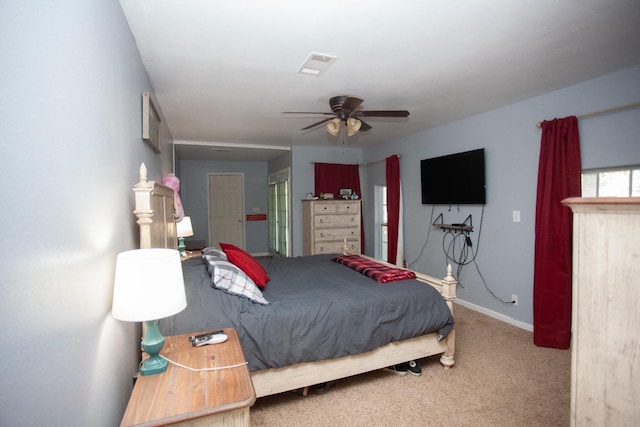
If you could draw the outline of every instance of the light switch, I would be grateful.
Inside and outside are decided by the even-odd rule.
[[[521,221],[521,213],[519,210],[515,210],[512,212],[513,218],[513,222],[517,222],[517,223]]]

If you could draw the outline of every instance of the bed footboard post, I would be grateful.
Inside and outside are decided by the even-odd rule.
[[[457,282],[452,273],[452,268],[450,264],[447,267],[447,273],[444,279],[442,279],[442,295],[453,315],[453,302],[456,297]],[[450,368],[455,364],[455,326],[447,337],[447,351],[441,355],[440,361],[446,370]]]

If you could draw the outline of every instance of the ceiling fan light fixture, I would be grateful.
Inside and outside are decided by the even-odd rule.
[[[281,113],[283,114],[309,114],[325,116],[333,116],[334,118],[325,118],[302,128],[301,132],[326,124],[327,132],[334,136],[338,136],[341,130],[343,121],[345,125],[346,136],[352,136],[361,131],[365,132],[373,129],[368,123],[359,119],[359,117],[375,117],[403,118],[409,116],[409,111],[405,110],[364,110],[360,109],[363,99],[355,96],[341,95],[331,97],[329,101],[331,112],[317,112],[289,111]],[[325,56],[322,59],[329,61]]]
[[[352,136],[356,134],[359,130],[361,127],[362,123],[360,120],[353,118],[349,118],[346,123],[347,134],[348,136]]]
[[[339,133],[341,124],[341,120],[339,118],[335,118],[329,121],[328,122],[326,128],[327,128],[327,132],[333,136],[337,136]]]

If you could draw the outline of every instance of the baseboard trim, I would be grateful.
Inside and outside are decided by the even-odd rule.
[[[500,313],[490,310],[486,308],[466,301],[461,299],[456,299],[455,303],[459,304],[465,307],[479,312],[517,327],[528,331],[533,333],[533,325],[522,322]]]

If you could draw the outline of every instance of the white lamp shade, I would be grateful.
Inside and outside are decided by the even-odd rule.
[[[176,224],[177,232],[177,237],[189,237],[194,235],[191,221],[189,216],[184,216],[183,219]]]
[[[353,118],[349,118],[346,125],[347,127],[347,134],[348,136],[352,136],[356,134],[359,130],[362,124],[360,120]]]
[[[340,118],[335,118],[329,121],[328,121],[326,126],[328,133],[329,133],[334,136],[337,136],[340,130],[341,122]]]
[[[161,319],[180,312],[187,306],[180,254],[177,250],[157,248],[153,249],[141,249],[128,251],[118,254],[115,275],[112,315],[117,319],[125,321],[144,321]]]

